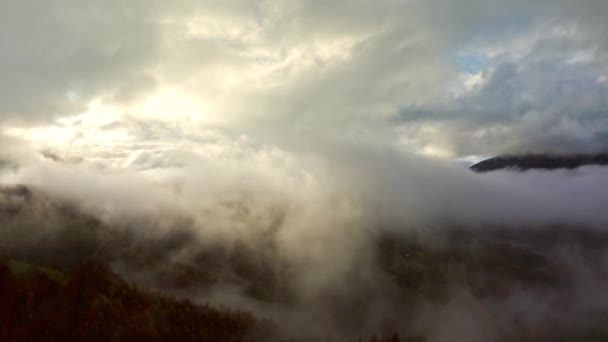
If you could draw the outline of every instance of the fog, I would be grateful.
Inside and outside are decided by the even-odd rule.
[[[212,155],[171,151],[155,158],[164,160],[164,165],[144,168],[101,166],[92,163],[56,161],[30,150],[29,159],[7,157],[8,164],[20,166],[2,169],[2,183],[28,184],[36,185],[53,194],[71,199],[120,221],[126,216],[173,213],[188,215],[199,223],[201,232],[213,234],[248,234],[260,227],[271,225],[273,216],[282,215],[282,225],[293,231],[326,231],[329,226],[377,226],[381,222],[394,223],[395,229],[441,224],[447,222],[457,225],[476,226],[506,224],[512,226],[545,225],[557,223],[590,226],[601,230],[608,222],[603,206],[608,197],[608,184],[604,181],[608,171],[601,166],[587,166],[572,170],[530,170],[522,173],[508,170],[477,174],[458,163],[414,155],[391,146],[367,146],[360,144],[338,146],[325,151],[301,152],[271,147]],[[230,213],[216,207],[237,204],[244,212],[243,219],[260,221],[241,226]],[[303,221],[315,223],[306,228],[296,228]]]
[[[258,299],[245,289],[248,280],[226,269],[215,275],[218,280],[210,287],[174,291],[198,301],[248,309],[261,316],[280,321],[286,335],[315,337],[369,334],[386,329],[413,331],[433,341],[445,341],[455,336],[468,341],[493,341],[512,334],[513,326],[522,331],[544,331],[559,321],[567,329],[584,329],[587,311],[608,309],[604,296],[591,295],[604,285],[604,257],[588,262],[576,243],[555,245],[548,255],[561,268],[565,278],[581,280],[568,293],[515,287],[502,297],[478,298],[460,280],[448,286],[448,300],[439,303],[420,299],[412,307],[404,307],[398,287],[377,265],[378,241],[383,236],[417,236],[431,248],[453,244],[448,237],[451,229],[462,228],[482,236],[505,230],[526,234],[556,226],[568,226],[605,233],[608,219],[604,206],[608,199],[608,168],[590,166],[572,170],[474,173],[458,163],[415,156],[394,146],[337,144],[331,148],[314,152],[261,146],[247,153],[206,154],[174,151],[161,157],[165,162],[160,166],[142,168],[103,166],[85,161],[54,160],[34,151],[20,152],[28,158],[16,158],[8,152],[2,157],[16,166],[2,168],[0,182],[7,184],[25,184],[39,190],[44,201],[65,201],[116,231],[127,233],[132,245],[144,248],[166,248],[150,266],[134,268],[125,256],[112,259],[114,269],[128,279],[147,286],[161,286],[153,279],[168,265],[179,263],[197,266],[203,250],[217,251],[220,265],[224,249],[238,254],[271,283],[269,299]],[[164,247],[163,240],[176,241],[174,247]],[[54,221],[41,219],[48,226]]]

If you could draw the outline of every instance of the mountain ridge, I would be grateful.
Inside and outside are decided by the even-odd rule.
[[[470,166],[471,170],[477,173],[482,173],[500,170],[508,170],[525,171],[533,169],[553,170],[556,169],[575,169],[584,166],[592,165],[603,166],[608,165],[608,153],[588,154],[571,154],[567,155],[549,154],[530,154],[517,155],[513,154],[507,154],[499,155],[495,157],[487,159]]]

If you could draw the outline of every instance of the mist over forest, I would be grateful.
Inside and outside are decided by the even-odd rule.
[[[197,163],[148,178],[121,169],[103,169],[41,157],[31,164],[5,170],[4,175],[23,185],[6,185],[0,190],[3,228],[0,249],[13,259],[69,273],[87,259],[104,262],[127,282],[203,304],[244,310],[275,324],[276,339],[366,338],[375,334],[440,341],[458,336],[458,340],[553,340],[565,337],[605,336],[603,321],[608,302],[603,300],[608,233],[603,229],[608,218],[602,211],[608,193],[605,167],[591,165],[571,170],[495,171],[479,175],[458,164],[375,150],[366,156],[359,150],[349,158],[325,160],[293,159],[268,169],[252,160],[231,162],[240,164],[235,175],[207,173],[200,178]],[[199,191],[217,186],[216,192]]]

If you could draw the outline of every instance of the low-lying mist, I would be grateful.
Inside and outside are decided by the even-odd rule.
[[[602,293],[608,279],[605,266],[608,244],[608,195],[607,168],[589,166],[573,170],[514,172],[504,171],[476,174],[457,163],[407,154],[394,147],[346,145],[315,153],[267,147],[244,151],[234,148],[212,153],[173,151],[133,156],[121,167],[99,164],[84,160],[63,160],[25,151],[4,153],[0,181],[5,184],[26,184],[27,188],[4,187],[0,191],[2,248],[21,257],[45,259],[57,254],[56,267],[69,267],[68,257],[94,256],[108,261],[119,274],[140,285],[172,292],[198,301],[245,309],[276,322],[284,335],[293,338],[355,338],[375,333],[398,332],[403,336],[418,336],[429,341],[553,340],[572,336],[578,338],[598,328],[608,312],[608,298]]]

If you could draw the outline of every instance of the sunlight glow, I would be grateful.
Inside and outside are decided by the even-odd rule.
[[[203,119],[203,115],[207,114],[203,103],[198,99],[193,96],[186,93],[175,87],[167,87],[159,90],[141,102],[137,103],[131,107],[127,108],[128,114],[135,117],[165,121],[174,121],[178,122],[185,121],[198,122]]]

